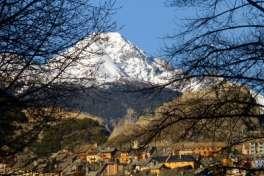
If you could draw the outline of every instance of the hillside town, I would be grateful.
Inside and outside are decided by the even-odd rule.
[[[252,140],[229,148],[230,151],[226,151],[226,144],[222,142],[186,142],[176,143],[169,146],[158,144],[151,144],[144,148],[141,148],[136,141],[132,142],[129,148],[125,147],[118,148],[106,146],[88,145],[82,148],[78,152],[74,153],[70,151],[64,150],[54,154],[53,157],[57,159],[50,168],[53,171],[48,173],[43,170],[43,172],[31,170],[16,170],[12,169],[10,164],[3,162],[0,165],[0,174],[5,175],[44,176],[141,176],[158,176],[181,175],[187,176],[192,175],[216,175],[239,176],[245,176],[249,174],[253,174],[260,175],[264,174],[262,170],[264,167],[264,140]],[[35,165],[39,165],[44,164],[36,162]],[[252,173],[248,172],[252,169]]]
[[[125,0],[0,0],[0,176],[264,176],[264,0]]]

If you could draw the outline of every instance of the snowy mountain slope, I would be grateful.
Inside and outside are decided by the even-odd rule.
[[[62,79],[70,79],[72,80],[76,78],[89,78],[97,83],[106,83],[124,80],[137,81],[148,82],[153,84],[157,84],[166,83],[173,75],[176,71],[171,68],[164,60],[160,59],[152,59],[146,56],[143,51],[138,48],[130,42],[125,39],[118,33],[104,33],[92,39],[97,41],[93,43],[88,47],[86,48],[80,53],[78,53],[79,60],[71,65],[67,69]],[[67,50],[68,54],[72,54],[78,49],[83,47],[89,43],[91,39],[89,38],[81,41],[75,46]]]
[[[61,78],[62,82],[67,82],[84,85],[97,84],[101,85],[106,83],[109,86],[100,87],[95,90],[88,90],[79,94],[74,94],[74,96],[67,100],[62,100],[63,104],[67,102],[67,107],[82,109],[81,111],[109,119],[121,118],[125,115],[128,108],[131,108],[140,114],[143,111],[153,109],[161,104],[174,98],[179,95],[179,92],[194,91],[205,89],[219,81],[216,79],[210,80],[210,79],[201,81],[194,79],[185,82],[178,91],[167,89],[165,90],[165,94],[160,94],[153,99],[144,96],[145,92],[134,94],[129,94],[122,92],[123,90],[136,89],[141,86],[149,86],[149,84],[160,84],[167,83],[170,79],[175,78],[175,74],[181,71],[173,69],[166,61],[161,59],[148,57],[145,53],[123,37],[118,33],[104,33],[92,38],[88,38],[81,41],[75,46],[67,50],[66,54],[77,57],[77,61],[70,64]],[[257,96],[257,101],[263,104],[264,100],[263,96]],[[77,51],[81,48],[81,52]]]
[[[153,59],[146,56],[143,51],[125,39],[118,33],[105,33],[94,37],[85,39],[81,41],[71,48],[62,54],[75,58],[76,56],[76,62],[71,63],[58,80],[58,83],[69,83],[74,86],[82,86],[82,91],[75,92],[71,92],[72,95],[60,97],[60,106],[76,110],[101,117],[111,124],[117,119],[124,117],[127,113],[127,109],[133,109],[136,115],[145,112],[149,112],[162,104],[173,99],[180,94],[179,92],[171,89],[165,89],[161,92],[154,93],[152,92],[130,92],[127,90],[137,90],[153,84],[160,84],[165,83],[178,71],[173,69],[162,59]],[[51,60],[48,66],[56,68],[60,59],[55,58],[54,60]],[[57,74],[55,68],[53,74]],[[90,86],[91,84],[100,86]],[[70,86],[67,84],[60,84],[65,85]]]

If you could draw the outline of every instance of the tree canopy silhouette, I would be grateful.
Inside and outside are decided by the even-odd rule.
[[[65,82],[59,81],[60,77],[69,66],[77,62],[82,51],[98,39],[97,34],[113,30],[116,26],[111,17],[114,12],[115,0],[109,0],[105,1],[73,0],[2,0],[0,3],[0,117],[0,132],[1,136],[0,143],[0,156],[9,156],[21,150],[35,138],[48,121],[52,121],[53,113],[56,106],[56,101],[60,100],[63,96],[67,96],[67,91],[73,91],[74,86],[67,86]],[[71,54],[66,52],[68,48],[74,45],[81,40],[86,38],[90,38],[86,45],[80,46]],[[35,125],[22,130],[21,124],[30,119]],[[44,105],[49,106],[43,110]]]

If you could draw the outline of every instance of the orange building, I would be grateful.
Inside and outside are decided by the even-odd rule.
[[[152,159],[155,165],[156,164],[163,164],[167,167],[171,169],[180,168],[189,166],[193,168],[197,167],[196,166],[195,160],[192,156],[184,155],[183,156],[179,155],[180,156],[165,156],[153,157]]]
[[[153,175],[160,176],[162,171],[170,169],[171,168],[169,168],[163,164],[158,164],[160,165],[153,166],[149,168],[150,173]]]
[[[100,158],[105,161],[110,161],[114,159],[114,156],[117,150],[114,148],[106,148],[108,149],[101,150],[99,154]]]
[[[229,166],[229,167],[233,166],[233,162],[232,159],[228,158],[224,158],[222,161],[223,166]]]
[[[131,154],[131,158],[133,158],[135,160],[146,160],[150,158],[156,150],[156,148],[154,147],[150,147],[150,148],[138,150],[133,151]]]
[[[124,164],[129,164],[131,160],[131,158],[128,152],[126,151],[119,151],[121,152],[117,152],[117,161],[118,159],[119,163]]]
[[[123,165],[122,165],[115,163],[107,163],[103,171],[103,174],[101,175],[108,176],[113,176],[118,174],[122,174],[124,170],[124,169]]]
[[[213,155],[219,152],[224,146],[225,148],[225,143],[219,142],[196,142],[198,143],[190,142],[185,142],[187,143],[175,144],[176,151],[177,150],[178,150],[178,154],[181,155],[196,155],[204,157],[208,157]]]
[[[204,146],[202,147],[193,148],[195,149],[193,151],[194,155],[198,155],[204,157],[208,157],[213,155],[218,152],[222,149],[221,147],[211,146]]]
[[[86,161],[89,163],[95,163],[100,161],[101,159],[102,158],[98,155],[96,154],[98,153],[94,153],[94,155],[92,152],[91,154],[87,154],[86,157]]]

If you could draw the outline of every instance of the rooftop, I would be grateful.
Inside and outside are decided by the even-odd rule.
[[[160,162],[176,162],[189,161],[193,161],[195,160],[193,156],[187,155],[176,155],[178,156],[174,155],[176,156],[158,156],[151,158],[154,160]]]

